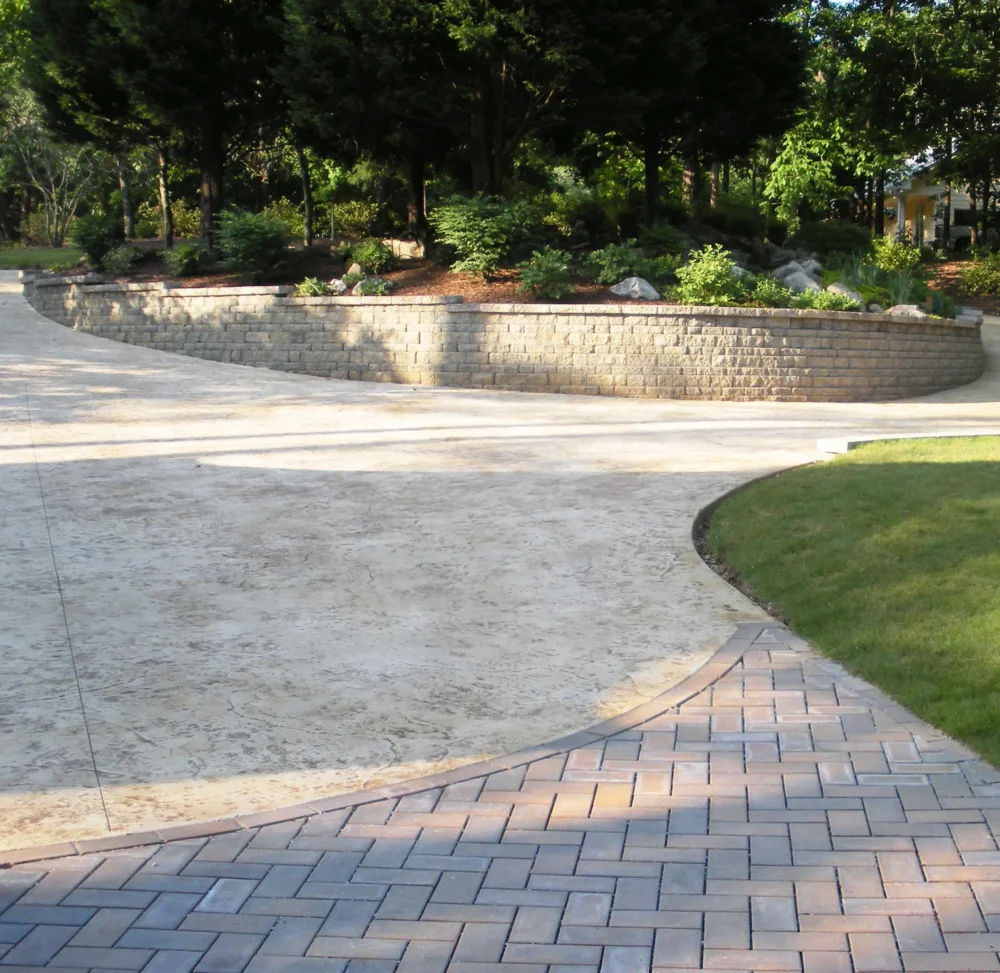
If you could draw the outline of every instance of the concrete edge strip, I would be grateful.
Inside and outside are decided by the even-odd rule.
[[[18,864],[153,845],[185,839],[197,839],[310,817],[318,814],[412,795],[517,767],[589,745],[634,728],[680,705],[706,689],[725,675],[739,662],[765,628],[785,628],[778,621],[740,623],[726,642],[697,670],[657,697],[624,713],[572,734],[509,754],[435,774],[371,789],[308,802],[279,809],[135,833],[0,852],[0,869]]]
[[[941,439],[960,438],[992,438],[1000,436],[1000,428],[993,431],[979,432],[968,432],[957,430],[953,432],[917,433],[886,433],[875,435],[840,438],[825,438],[817,440],[817,448],[820,452],[832,454],[842,454],[851,451],[860,446],[881,442],[891,442],[905,440]]]

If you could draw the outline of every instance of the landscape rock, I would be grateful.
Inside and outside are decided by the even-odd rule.
[[[706,224],[691,221],[685,224],[681,229],[685,233],[701,246],[718,243],[725,244],[729,238],[728,235]]]
[[[329,286],[334,295],[340,296],[347,291],[348,287],[342,279],[335,278],[329,281]]]
[[[358,263],[354,261],[346,271],[346,275],[360,274],[364,274],[364,270],[362,266]]]
[[[746,250],[736,249],[730,250],[730,257],[734,264],[744,267],[749,263],[751,256]]]
[[[900,317],[925,318],[930,316],[918,305],[896,305],[883,312],[889,315]]]
[[[805,272],[811,275],[821,275],[823,268],[820,262],[814,259],[810,258],[805,260],[800,261],[800,265]]]
[[[797,251],[782,248],[772,247],[770,251],[770,266],[774,267],[778,267],[796,259]]]
[[[786,277],[796,273],[806,273],[805,269],[797,262],[793,260],[778,267],[772,272],[772,276],[779,280],[783,280]]]
[[[882,306],[877,303],[873,303],[868,305],[867,309],[869,313],[881,314],[885,312]]]
[[[808,291],[823,291],[822,285],[806,273],[801,271],[797,271],[782,278],[783,285],[794,293],[798,294]]]
[[[738,263],[732,263],[733,272],[740,277],[749,276],[753,276],[753,272]]]
[[[835,282],[827,287],[826,290],[831,293],[846,296],[863,306],[865,302],[862,294],[855,290],[840,282]]]
[[[611,292],[617,296],[645,300],[660,300],[661,296],[657,290],[647,281],[639,277],[632,277],[626,279],[610,288]]]
[[[982,324],[984,319],[984,312],[974,308],[963,306],[959,306],[956,310],[956,320],[977,324]]]

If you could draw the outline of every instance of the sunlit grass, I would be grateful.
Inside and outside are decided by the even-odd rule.
[[[763,603],[769,604],[815,647],[878,686],[914,712],[1000,765],[1000,438],[884,442],[863,447],[827,463],[794,470],[754,485],[723,504],[712,517],[708,541],[715,554],[733,566]]]
[[[61,248],[46,248],[36,247],[0,249],[0,269],[46,269],[55,264],[62,266],[77,264],[82,254],[81,250],[72,246],[65,246]]]

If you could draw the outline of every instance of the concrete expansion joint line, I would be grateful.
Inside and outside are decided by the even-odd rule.
[[[108,832],[112,830],[95,754],[86,710],[86,706],[81,687],[60,574],[52,538],[51,527],[37,453],[28,386],[24,386],[25,402],[32,453],[51,560],[60,603],[69,654],[90,756],[96,782],[101,801],[101,806]]]

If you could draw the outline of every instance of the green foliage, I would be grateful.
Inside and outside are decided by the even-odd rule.
[[[301,205],[292,203],[287,198],[283,197],[268,204],[261,212],[265,216],[283,224],[289,237],[303,237],[305,232],[304,217]]]
[[[101,266],[104,271],[115,276],[127,275],[143,258],[143,251],[133,245],[124,244],[108,251],[101,260]]]
[[[120,218],[94,214],[78,218],[72,226],[71,237],[74,244],[81,249],[91,264],[99,265],[107,253],[124,242],[124,227]]]
[[[943,318],[950,319],[954,319],[957,315],[957,306],[955,301],[948,295],[936,290],[929,290],[929,300],[930,310],[933,315]]]
[[[152,239],[158,237],[162,229],[161,213],[159,207],[147,201],[142,201],[136,209],[135,214],[135,236],[140,239]]]
[[[185,243],[180,243],[163,253],[163,259],[170,273],[176,276],[189,276],[194,274],[202,267],[206,254],[204,248],[197,244]]]
[[[960,279],[964,291],[971,295],[989,297],[1000,295],[1000,254],[994,254],[990,253],[977,259],[963,267],[960,273]]]
[[[453,249],[460,258],[451,268],[453,272],[464,272],[489,279],[512,254],[516,246],[527,238],[538,221],[537,210],[531,204],[523,202],[511,202],[495,197],[467,197],[453,196],[438,205],[428,217],[441,242]]]
[[[614,236],[616,229],[607,204],[597,188],[584,184],[575,171],[566,167],[558,167],[552,172],[559,187],[542,200],[544,212],[541,222],[554,228],[565,238],[582,238],[589,241],[599,240]]]
[[[70,271],[76,269],[78,264],[69,260],[62,261],[55,261],[49,264],[45,269],[51,273],[61,273]]]
[[[382,278],[374,277],[372,278],[365,278],[358,282],[356,289],[358,296],[374,296],[383,297],[389,295],[391,288],[391,282]]]
[[[395,263],[395,256],[391,248],[377,239],[369,238],[361,242],[353,245],[350,249],[351,258],[372,274],[379,274],[392,268]]]
[[[700,221],[725,233],[741,237],[750,238],[761,237],[766,233],[767,219],[759,207],[753,203],[722,194],[717,201],[715,207],[699,213]]]
[[[639,240],[643,249],[649,253],[657,256],[666,255],[686,256],[695,246],[693,239],[683,231],[664,221],[660,221],[642,229]]]
[[[675,279],[678,270],[683,263],[683,258],[678,255],[665,253],[657,257],[650,257],[645,250],[637,246],[635,240],[627,240],[619,244],[610,244],[600,250],[594,251],[587,256],[585,263],[587,269],[597,284],[614,285],[629,277],[640,277],[655,283],[664,283]]]
[[[750,302],[764,307],[777,308],[786,308],[791,306],[795,295],[790,289],[785,287],[776,279],[768,275],[761,275],[755,279],[753,289],[750,293]]]
[[[886,286],[889,292],[889,301],[892,306],[903,304],[911,304],[920,302],[926,294],[926,287],[923,283],[916,268],[907,268],[888,273],[886,277]]]
[[[274,268],[288,256],[288,233],[285,224],[268,216],[235,209],[220,214],[218,239],[221,253],[235,269],[248,274],[259,275]]]
[[[518,264],[520,283],[517,287],[519,291],[531,293],[535,298],[545,298],[556,300],[575,292],[575,287],[569,283],[569,271],[572,257],[566,252],[546,247],[533,253],[530,260]]]
[[[819,254],[821,258],[826,258],[835,253],[844,254],[867,254],[872,245],[871,234],[867,228],[848,221],[826,221],[802,223],[789,240],[787,245]]]
[[[729,305],[743,302],[746,294],[746,287],[738,272],[733,267],[730,253],[717,243],[692,253],[688,263],[676,271],[679,282],[678,294],[683,303],[695,305]]]
[[[876,304],[886,309],[892,305],[892,297],[888,288],[883,286],[877,285],[867,284],[856,288],[862,295],[866,305]]]
[[[366,279],[364,273],[345,273],[342,278],[343,283],[350,289],[354,287],[362,281]]]
[[[330,296],[333,292],[328,284],[314,277],[305,278],[305,279],[296,285],[294,295],[300,297],[313,297]]]
[[[886,236],[872,240],[874,256],[874,263],[879,269],[889,273],[914,269],[920,266],[922,259],[922,254],[920,248],[913,246],[905,241]]]
[[[171,202],[171,211],[175,235],[179,238],[191,238],[198,237],[200,233],[200,209],[192,205],[182,198]]]
[[[791,303],[791,307],[798,309],[810,309],[830,311],[858,311],[863,309],[858,302],[846,295],[833,293],[826,291],[816,291],[808,290],[795,296]]]
[[[332,204],[331,210],[331,219],[335,232],[353,240],[365,237],[369,234],[378,216],[379,205],[372,201],[351,200]]]

